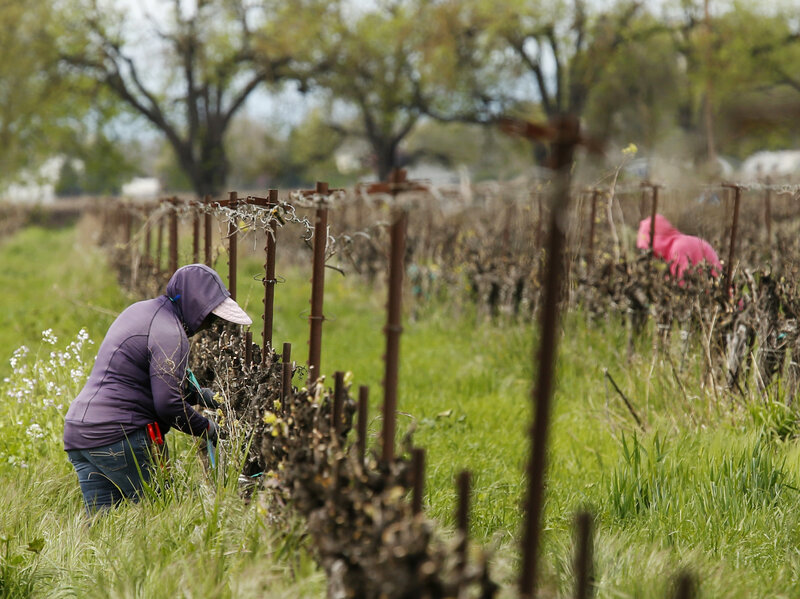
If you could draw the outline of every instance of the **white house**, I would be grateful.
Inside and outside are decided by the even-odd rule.
[[[17,175],[13,181],[0,190],[0,199],[13,203],[28,204],[52,204],[56,199],[55,186],[58,181],[61,169],[66,159],[62,155],[48,159],[39,169],[37,173],[23,171]]]
[[[121,196],[134,199],[156,199],[161,192],[161,185],[159,179],[152,177],[136,177],[121,186]]]
[[[745,159],[741,167],[741,175],[750,181],[770,177],[775,179],[800,178],[800,150],[785,150],[783,151],[760,151]]]

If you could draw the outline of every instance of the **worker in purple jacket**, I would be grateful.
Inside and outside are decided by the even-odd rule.
[[[179,268],[170,279],[165,295],[133,304],[123,311],[111,325],[99,349],[95,363],[86,384],[70,406],[65,419],[64,446],[77,474],[88,514],[111,507],[125,498],[137,500],[145,482],[149,480],[152,467],[153,446],[163,443],[163,436],[173,427],[185,433],[206,438],[216,445],[217,431],[215,423],[195,411],[186,399],[184,388],[189,349],[188,337],[207,328],[218,318],[247,326],[253,322],[233,299],[217,273],[205,265],[193,264]],[[203,397],[195,397],[192,404],[202,403]]]

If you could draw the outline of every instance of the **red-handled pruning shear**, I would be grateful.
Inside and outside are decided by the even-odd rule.
[[[161,433],[159,425],[157,422],[147,423],[147,429],[148,435],[152,443],[156,445],[163,445],[164,443],[163,437]]]

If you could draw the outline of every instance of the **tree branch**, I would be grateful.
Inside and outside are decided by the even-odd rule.
[[[565,109],[563,101],[563,92],[564,84],[563,69],[564,71],[563,59],[559,43],[556,37],[554,26],[546,27],[545,36],[549,42],[556,66],[556,95],[555,100],[556,110],[561,111]],[[566,108],[571,108],[571,106]]]
[[[776,68],[777,72],[780,77],[779,83],[782,83],[791,87],[797,91],[800,91],[800,80],[793,77],[787,72],[782,68]]]
[[[227,127],[231,118],[239,109],[248,97],[256,88],[260,84],[267,80],[268,76],[268,71],[259,71],[249,81],[236,95],[228,106],[228,108],[223,111],[220,105],[220,114],[222,121],[223,127]]]
[[[539,89],[541,100],[544,111],[549,116],[553,114],[553,108],[551,99],[538,57],[531,57],[524,48],[526,37],[518,38],[514,38],[510,36],[506,36],[507,41],[533,73],[536,79],[537,85]]]
[[[800,41],[800,32],[793,32],[783,36],[780,40],[767,44],[763,44],[755,46],[751,49],[751,56],[756,57],[768,52],[773,51],[781,47],[789,45],[794,43]]]

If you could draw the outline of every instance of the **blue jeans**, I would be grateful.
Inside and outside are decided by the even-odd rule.
[[[145,429],[141,429],[127,435],[126,439],[107,446],[81,450],[68,450],[68,456],[77,473],[87,512],[90,516],[102,510],[108,509],[126,499],[137,501],[141,495],[144,483],[149,481],[152,468],[152,454],[150,441]]]

